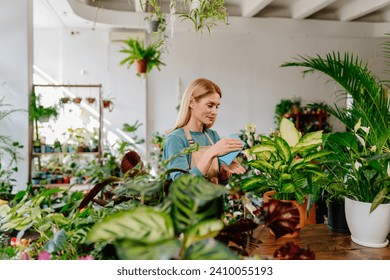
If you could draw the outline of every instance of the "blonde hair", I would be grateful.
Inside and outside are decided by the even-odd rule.
[[[218,93],[222,99],[222,94],[221,90],[219,86],[213,82],[207,79],[203,78],[199,78],[192,81],[187,87],[182,97],[178,114],[176,122],[173,128],[167,131],[166,134],[168,134],[174,130],[182,127],[186,125],[189,121],[191,117],[191,111],[189,108],[191,97],[193,97],[196,101],[210,94],[214,93]],[[205,129],[210,128],[212,124],[205,127]]]

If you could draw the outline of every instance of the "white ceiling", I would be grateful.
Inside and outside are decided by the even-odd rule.
[[[226,0],[226,7],[230,16],[235,17],[283,18],[302,20],[311,19],[331,21],[349,21],[390,23],[390,0]],[[140,0],[34,0],[34,26],[39,28],[42,27],[94,27],[99,20],[98,17],[104,15],[104,10],[108,14],[113,11],[117,11],[126,12],[130,16],[136,16],[134,1]],[[78,11],[85,8],[90,10],[90,16],[83,18]],[[163,4],[163,10],[169,14],[169,0],[161,0]],[[104,21],[110,23],[109,19]],[[97,5],[100,9],[95,9]]]

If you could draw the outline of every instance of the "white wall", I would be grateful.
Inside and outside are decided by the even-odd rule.
[[[13,109],[19,109],[24,110],[12,115],[12,118],[3,120],[0,125],[0,134],[8,136],[12,139],[21,143],[24,147],[21,152],[24,159],[18,163],[19,170],[15,177],[18,189],[25,189],[28,176],[28,154],[29,142],[27,137],[29,128],[28,116],[27,112],[28,106],[28,95],[31,89],[32,79],[32,52],[33,48],[32,41],[32,7],[31,1],[23,0],[17,0],[13,1],[1,0],[0,19],[0,36],[1,40],[0,49],[0,96],[5,96],[5,103],[11,104]]]

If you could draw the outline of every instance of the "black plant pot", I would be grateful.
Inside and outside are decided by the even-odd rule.
[[[335,201],[331,200],[330,202],[329,200],[328,211],[328,228],[333,231],[341,233],[350,233],[347,222],[346,223],[345,210],[345,206],[344,201],[335,200]]]

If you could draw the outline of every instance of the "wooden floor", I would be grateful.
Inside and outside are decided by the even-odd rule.
[[[349,234],[337,233],[328,229],[327,225],[323,224],[313,224],[309,225],[305,225],[301,230],[300,235],[296,238],[281,238],[276,241],[274,237],[269,232],[267,228],[258,227],[254,235],[255,237],[259,236],[259,238],[263,243],[258,246],[252,253],[252,255],[256,255],[262,258],[274,259],[273,255],[276,250],[290,241],[295,242],[302,248],[309,245],[311,250],[314,251],[317,260],[390,260],[390,244],[384,248],[370,248],[359,245],[353,242]]]

